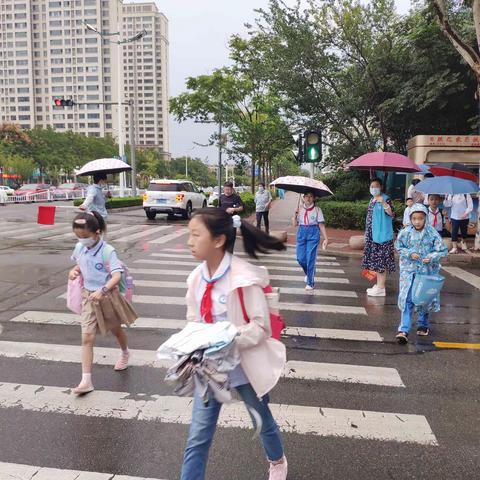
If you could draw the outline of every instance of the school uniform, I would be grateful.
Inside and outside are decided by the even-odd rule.
[[[445,236],[444,227],[444,220],[443,211],[439,208],[434,212],[429,206],[428,211],[428,222],[441,236]]]
[[[134,310],[119,292],[118,288],[109,291],[100,302],[92,302],[89,298],[90,294],[102,288],[109,280],[114,272],[124,273],[124,269],[115,251],[111,252],[108,259],[104,262],[104,250],[107,244],[101,239],[98,244],[90,248],[77,245],[71,257],[79,266],[83,281],[81,324],[82,333],[89,334],[99,331],[103,334],[119,326],[123,323],[130,324],[134,322],[137,316]]]
[[[403,221],[403,225],[404,227],[409,225],[411,224],[411,220],[410,217],[412,208],[410,207],[406,207],[404,212]]]
[[[307,285],[314,287],[317,253],[318,247],[320,240],[320,230],[319,225],[325,222],[322,210],[318,207],[314,205],[307,208],[304,204],[299,210],[297,218],[298,227],[296,240],[297,242],[296,250],[297,260],[307,277]]]

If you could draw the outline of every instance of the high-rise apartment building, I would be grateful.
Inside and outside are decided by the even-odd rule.
[[[134,99],[137,107],[137,120],[136,139],[139,146],[153,147],[168,153],[168,21],[158,10],[154,3],[124,5],[121,0],[0,0],[0,123],[7,122],[15,123],[26,129],[51,126],[58,131],[72,130],[90,136],[118,135],[118,114],[116,106],[102,105],[94,102],[118,102],[117,80],[120,75],[120,95],[123,100]],[[96,33],[85,28],[85,23],[95,26],[99,31],[113,33],[120,31],[122,37],[131,36],[145,28],[147,35],[138,42],[121,46],[123,63],[117,61],[118,45],[105,40]],[[90,104],[71,107],[54,107],[54,98],[70,98],[77,102]],[[132,61],[139,67],[135,72],[135,82],[131,84],[124,78],[129,75]],[[128,138],[127,119],[123,119],[124,138]],[[119,35],[105,37],[115,42]],[[128,109],[124,107],[124,114],[128,119]]]
[[[136,144],[141,145],[155,147],[164,152],[168,155],[169,150],[168,107],[168,20],[163,14],[159,12],[154,2],[124,4],[123,11],[123,37],[130,38],[144,29],[148,34],[141,41],[129,43],[125,48],[124,77],[124,85],[126,98],[136,99],[135,120],[135,132]]]

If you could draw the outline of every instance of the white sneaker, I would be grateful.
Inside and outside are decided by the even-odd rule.
[[[456,254],[458,253],[458,249],[456,247],[452,248],[449,252],[449,254]]]
[[[287,479],[288,469],[288,465],[286,457],[284,455],[283,459],[283,463],[276,464],[270,463],[269,476],[269,480],[285,480]]]
[[[305,290],[310,291],[314,290],[314,287],[309,285],[306,285],[305,288]]]
[[[465,251],[468,251],[468,248],[465,242],[463,240],[460,244],[460,248]]]
[[[378,290],[378,286],[376,283],[374,286],[366,289],[367,295],[370,292],[374,292]]]
[[[368,296],[375,297],[385,297],[386,295],[386,289],[381,289],[377,287],[378,288],[373,288],[369,291],[367,293]]]
[[[306,283],[307,285],[308,281],[308,277],[306,274],[304,278],[304,283]]]

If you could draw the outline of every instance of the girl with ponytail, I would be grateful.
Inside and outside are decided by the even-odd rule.
[[[210,208],[197,211],[189,223],[189,236],[188,245],[193,256],[202,262],[189,276],[187,298],[187,320],[211,323],[229,321],[239,329],[236,342],[240,355],[241,362],[230,374],[230,386],[236,389],[247,406],[257,412],[262,421],[260,436],[267,459],[270,463],[269,480],[285,480],[287,476],[287,461],[284,454],[282,439],[277,425],[270,410],[268,393],[277,383],[284,369],[286,358],[285,346],[279,341],[271,338],[270,312],[263,289],[269,285],[267,269],[252,265],[228,252],[235,242],[236,228],[241,230],[245,250],[250,257],[256,258],[257,252],[264,253],[270,250],[285,250],[284,244],[235,215],[233,217],[223,210]],[[194,399],[192,421],[182,466],[181,480],[204,480],[209,450],[215,431],[221,404],[211,397],[206,404],[197,392]]]

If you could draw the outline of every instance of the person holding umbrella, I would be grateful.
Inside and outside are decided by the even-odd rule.
[[[377,283],[371,288],[367,289],[367,296],[383,297],[386,296],[386,277],[387,273],[392,273],[396,270],[394,250],[393,233],[393,219],[395,216],[392,202],[388,196],[382,192],[383,188],[383,183],[381,179],[376,178],[371,181],[370,192],[373,198],[370,202],[367,213],[366,224],[364,256],[362,263],[362,268],[376,273]]]
[[[86,197],[82,205],[79,206],[79,209],[92,212],[94,211],[98,213],[106,220],[108,215],[106,207],[106,198],[103,192],[103,187],[107,185],[107,174],[104,172],[97,172],[93,174],[93,179],[94,183],[88,187]],[[110,191],[106,196],[111,197]]]
[[[315,205],[315,192],[307,191],[303,197],[304,204],[296,210],[293,220],[294,225],[298,225],[296,241],[296,250],[297,260],[305,274],[305,289],[309,291],[313,290],[315,285],[315,276],[317,252],[321,237],[323,236],[322,248],[325,250],[329,242],[326,230],[324,217],[321,208]]]

